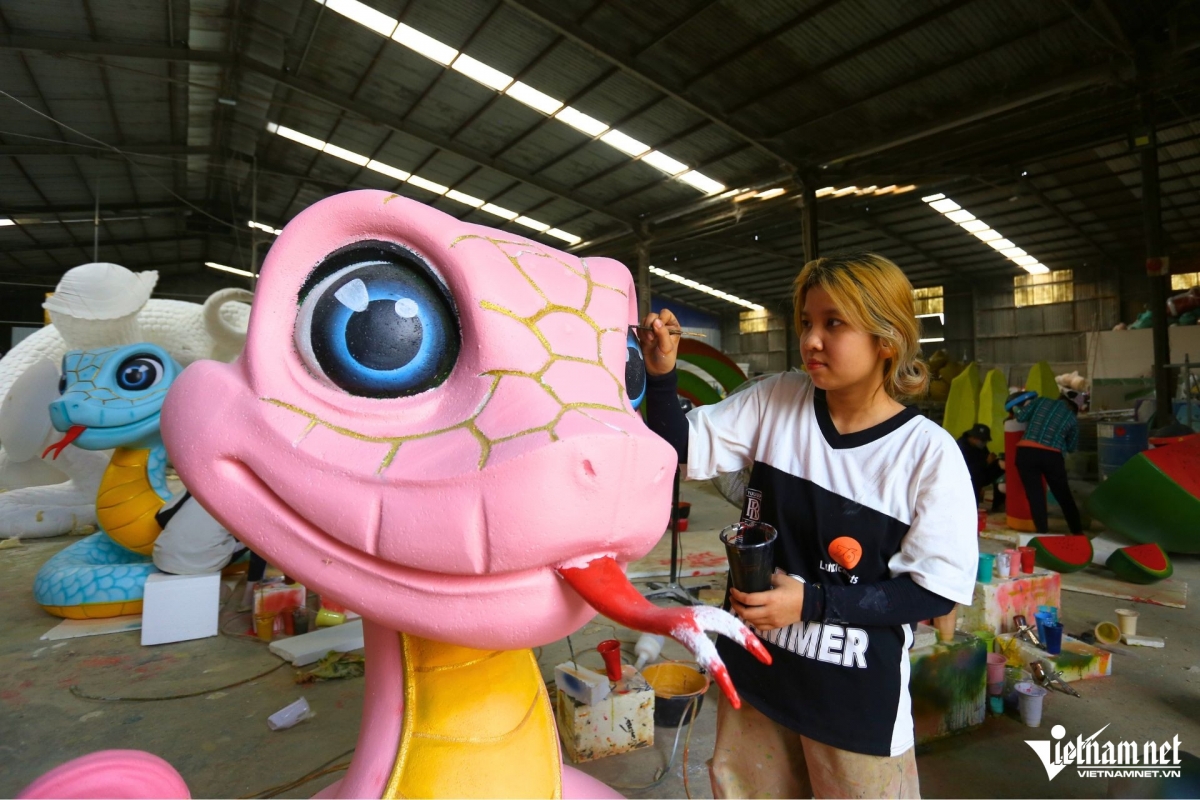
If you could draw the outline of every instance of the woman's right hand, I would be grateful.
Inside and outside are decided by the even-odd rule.
[[[648,313],[642,323],[642,326],[653,330],[638,330],[639,340],[642,348],[646,371],[649,375],[656,376],[666,375],[675,369],[679,336],[670,332],[680,330],[681,326],[674,314],[669,309],[664,309],[657,313]]]

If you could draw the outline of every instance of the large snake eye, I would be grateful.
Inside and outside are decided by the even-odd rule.
[[[460,333],[457,318],[448,295],[424,263],[412,253],[380,243],[364,243],[332,255],[310,278],[302,292],[295,336],[297,348],[309,369],[317,376],[351,394],[364,397],[391,398],[414,395],[440,385],[448,377],[459,353]]]
[[[646,386],[646,372],[644,358],[640,344],[632,328],[627,333],[625,381],[626,390],[634,409],[638,409],[645,396]]]
[[[116,374],[116,381],[119,387],[128,391],[144,391],[159,383],[163,376],[164,368],[160,359],[151,355],[135,355],[126,359],[118,366]]]

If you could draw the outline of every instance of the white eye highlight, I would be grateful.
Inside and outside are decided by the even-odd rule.
[[[395,306],[395,312],[399,317],[407,319],[418,316],[418,306],[416,302],[408,298],[401,298],[396,301]]]
[[[356,279],[339,288],[334,296],[341,304],[355,312],[363,312],[369,307],[369,296],[367,288],[361,279]]]

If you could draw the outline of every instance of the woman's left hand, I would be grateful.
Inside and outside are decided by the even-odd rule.
[[[800,621],[804,597],[804,587],[803,583],[785,574],[777,572],[771,578],[772,587],[770,591],[751,593],[745,593],[730,587],[731,607],[735,614],[745,622],[751,624],[759,631],[764,632],[783,627]]]

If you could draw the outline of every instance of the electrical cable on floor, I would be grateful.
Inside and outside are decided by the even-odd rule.
[[[88,694],[79,689],[78,685],[69,686],[70,693],[77,697],[87,700],[109,702],[149,702],[184,699],[207,695],[216,692],[237,687],[251,682],[266,676],[288,665],[287,661],[281,661],[279,664],[261,673],[227,685],[190,693],[165,696],[143,697],[102,697]]]
[[[351,762],[347,761],[335,764],[331,763],[355,752],[356,748],[352,748],[335,756],[300,778],[260,790],[254,793],[240,796],[238,800],[251,800],[255,798],[272,798],[283,792],[296,788],[319,777],[349,768]]]

